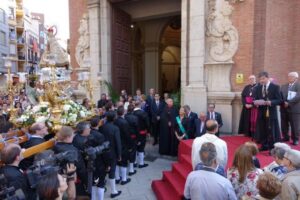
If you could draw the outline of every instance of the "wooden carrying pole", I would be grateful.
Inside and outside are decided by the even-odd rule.
[[[26,158],[38,153],[42,152],[48,149],[53,147],[55,143],[55,139],[51,139],[51,140],[44,142],[38,145],[36,145],[25,150],[25,152],[23,152],[23,157]]]

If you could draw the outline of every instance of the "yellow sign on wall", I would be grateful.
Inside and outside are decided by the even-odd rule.
[[[237,73],[236,76],[236,82],[237,84],[241,84],[244,83],[244,75],[241,73]]]

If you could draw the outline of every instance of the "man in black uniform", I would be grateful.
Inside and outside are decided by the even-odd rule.
[[[136,101],[135,104],[134,115],[137,116],[138,120],[138,130],[139,134],[137,140],[137,144],[138,160],[138,164],[139,168],[143,168],[148,166],[148,164],[145,164],[144,161],[144,150],[146,143],[146,138],[147,134],[149,131],[149,119],[147,113],[141,109],[141,103],[138,101]]]
[[[129,176],[131,176],[135,174],[136,172],[136,170],[134,170],[134,164],[136,160],[136,158],[137,138],[139,134],[138,131],[138,118],[133,113],[134,109],[134,105],[131,104],[128,106],[127,113],[125,116],[125,120],[126,119],[129,125],[130,132],[130,136],[132,140],[134,145],[129,157]]]
[[[44,136],[45,137],[48,133],[48,129],[45,123],[34,123],[30,128],[30,130],[29,130],[32,135],[30,136],[29,140],[22,145],[23,146],[21,147],[26,149],[35,146],[44,142],[45,142]],[[20,168],[25,171],[26,170],[31,166],[33,165],[34,160],[34,156],[29,156],[31,157],[22,160],[20,164]]]
[[[1,160],[5,165],[0,169],[0,173],[4,175],[7,181],[9,187],[13,186],[15,190],[21,189],[25,195],[27,200],[28,199],[35,199],[36,197],[35,192],[31,189],[30,189],[27,178],[23,172],[19,167],[19,164],[22,159],[21,150],[20,146],[16,144],[10,143],[9,143],[2,149],[1,154]]]
[[[98,183],[94,186],[92,188],[92,198],[93,200],[93,196],[98,196],[97,200],[103,200],[104,198],[105,184],[105,180],[106,172],[109,167],[110,159],[109,154],[110,153],[105,151],[97,155],[95,162],[94,170],[95,169],[93,176],[94,176],[94,180],[98,179]],[[91,129],[90,134],[88,138],[88,142],[89,146],[95,147],[101,145],[105,142],[105,138],[103,134],[99,132],[100,119],[99,117],[95,117],[90,121],[91,125]]]
[[[128,178],[127,180],[127,167],[130,155],[134,147],[134,143],[130,136],[130,128],[129,124],[124,118],[124,113],[125,111],[123,106],[119,106],[117,109],[117,114],[118,116],[116,120],[115,121],[115,125],[119,127],[122,146],[122,160],[117,164],[120,166],[121,170],[121,176],[122,178],[121,185],[124,185],[128,183],[132,179]],[[118,167],[117,166],[116,172],[118,171]]]
[[[99,128],[100,132],[104,135],[106,140],[110,142],[110,158],[111,158],[109,174],[109,180],[111,188],[112,193],[111,194],[111,198],[117,197],[122,193],[116,189],[116,185],[115,174],[117,161],[121,161],[122,148],[121,143],[120,135],[120,131],[118,127],[114,125],[114,121],[116,116],[114,111],[107,111],[106,114],[106,123],[102,126]]]

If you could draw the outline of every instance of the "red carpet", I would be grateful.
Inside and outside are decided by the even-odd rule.
[[[179,146],[178,155],[178,161],[172,164],[172,171],[164,171],[163,175],[161,180],[154,180],[152,183],[152,188],[158,200],[181,200],[183,196],[184,186],[186,178],[189,173],[192,169],[191,158],[190,153],[191,155],[191,149],[193,140],[187,140],[180,142]],[[228,150],[228,166],[231,166],[233,159],[235,150],[242,144],[250,140],[250,138],[242,136],[225,136],[221,138],[227,142]],[[261,166],[265,166],[274,160],[272,158],[267,151],[261,153],[257,156],[260,162]],[[296,149],[300,150],[300,146],[297,146]]]

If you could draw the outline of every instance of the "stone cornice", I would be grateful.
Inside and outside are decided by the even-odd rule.
[[[96,7],[100,6],[100,0],[88,0],[87,3],[87,7],[89,8]]]

